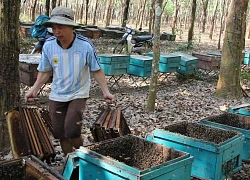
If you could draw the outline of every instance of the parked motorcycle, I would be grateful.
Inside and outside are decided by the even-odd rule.
[[[135,30],[131,28],[126,27],[125,29],[126,31],[122,38],[118,43],[113,50],[113,53],[116,54],[126,53],[131,54],[131,53],[142,54],[146,52],[153,47],[153,36],[151,35],[146,35],[134,36],[135,34]]]

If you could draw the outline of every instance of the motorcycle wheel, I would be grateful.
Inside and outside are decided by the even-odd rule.
[[[118,54],[125,53],[125,44],[119,43],[118,43],[113,50],[114,55],[115,54]]]

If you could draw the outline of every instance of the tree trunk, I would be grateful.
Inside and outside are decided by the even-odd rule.
[[[180,9],[180,5],[178,4],[178,0],[175,0],[175,10],[173,19],[172,24],[171,30],[172,28],[172,33],[173,35],[176,34],[177,21],[179,9]]]
[[[89,4],[89,0],[86,0],[86,4],[85,15],[85,25],[87,25],[88,19],[88,10]]]
[[[206,28],[207,14],[208,0],[202,0],[203,6],[203,16],[202,29],[203,34],[204,33]]]
[[[224,40],[223,44],[222,55],[222,60],[220,70],[219,79],[217,85],[216,95],[223,98],[239,98],[243,96],[240,83],[241,64],[243,45],[242,39],[245,34],[245,22],[246,24],[245,18],[248,5],[248,0],[232,0],[230,5],[228,14],[226,22],[226,27]]]
[[[96,25],[96,17],[98,4],[98,0],[96,0],[94,8],[93,17],[93,25]]]
[[[139,24],[139,28],[142,28],[143,18],[145,13],[145,9],[146,3],[147,0],[144,0],[143,8],[142,11],[140,20]]]
[[[52,8],[53,10],[56,6],[56,1],[58,0],[52,0]]]
[[[216,0],[214,9],[213,13],[213,17],[212,18],[210,30],[209,39],[212,40],[212,39],[214,28],[215,21],[216,15],[218,4],[218,0]]]
[[[220,30],[219,34],[218,47],[217,45],[218,49],[220,49],[220,45],[222,32],[224,30],[224,26],[223,26],[225,18],[224,14],[226,2],[226,0],[223,0],[223,9],[221,5],[222,10],[220,22]]]
[[[113,1],[114,0],[108,0],[106,5],[105,18],[105,26],[109,26],[110,25],[111,17],[111,8]]]
[[[125,0],[125,5],[123,15],[122,23],[122,27],[126,27],[127,22],[128,18],[129,7],[130,1],[131,0]]]
[[[49,16],[50,10],[50,0],[46,0],[46,10],[45,14],[48,16]]]
[[[34,1],[34,6],[32,8],[32,19],[30,19],[34,22],[36,18],[35,11],[36,13],[36,10],[37,0]]]
[[[149,90],[149,95],[148,99],[147,106],[148,111],[153,112],[155,108],[155,102],[157,90],[158,78],[158,73],[160,54],[160,34],[161,20],[162,12],[163,12],[162,8],[163,0],[157,0],[155,6],[155,19],[154,34],[153,53],[153,59],[152,68],[150,85]]]
[[[7,112],[15,107],[19,106],[20,95],[19,72],[18,68],[19,60],[19,53],[20,49],[19,44],[19,24],[20,4],[20,0],[0,0],[0,61],[0,120],[0,151],[4,151],[10,148],[9,139],[6,122],[2,119],[5,119],[5,112]]]
[[[192,7],[192,9],[190,21],[190,27],[188,33],[188,49],[191,47],[193,42],[192,43],[193,38],[194,28],[195,17],[196,11],[196,0],[193,0]]]
[[[154,18],[155,14],[154,11],[155,7],[154,9],[155,5],[155,1],[157,0],[151,0],[150,16],[149,23],[149,33],[151,34],[153,30],[154,24]]]

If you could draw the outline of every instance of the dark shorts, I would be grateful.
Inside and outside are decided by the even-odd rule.
[[[85,110],[86,100],[88,99],[77,99],[67,102],[59,102],[50,100],[49,103],[49,110],[51,117],[53,130],[53,134],[56,139],[71,138],[75,138],[80,136],[81,134],[82,119],[84,108]]]

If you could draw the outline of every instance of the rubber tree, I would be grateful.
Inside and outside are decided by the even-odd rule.
[[[190,49],[193,43],[192,40],[193,42],[194,27],[195,18],[196,10],[196,0],[193,0],[192,4],[192,8],[190,20],[190,24],[188,34],[188,49]]]
[[[239,98],[243,96],[243,94],[240,83],[241,64],[242,60],[242,52],[244,48],[245,35],[246,27],[246,14],[249,0],[232,0],[229,9],[226,21],[226,27],[223,44],[222,53],[222,58],[220,70],[219,79],[217,84],[216,95],[223,98]]]
[[[1,148],[10,148],[9,144],[5,144],[10,141],[9,140],[6,122],[5,120],[5,113],[19,105],[20,95],[19,73],[18,69],[19,57],[19,49],[20,51],[19,42],[19,24],[20,4],[20,0],[0,0],[0,60],[0,130],[0,152],[5,150]]]
[[[158,78],[158,72],[160,53],[160,36],[161,18],[163,10],[162,8],[163,0],[156,0],[155,5],[155,14],[154,33],[153,52],[153,59],[151,77],[149,91],[149,95],[148,99],[147,106],[148,111],[153,112],[155,108],[155,102],[157,90]]]
[[[123,14],[122,23],[122,27],[126,27],[127,22],[128,18],[129,8],[130,0],[125,0]]]

